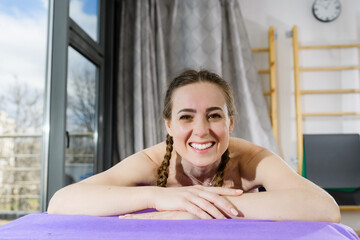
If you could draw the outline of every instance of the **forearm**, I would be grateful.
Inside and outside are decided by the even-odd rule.
[[[282,220],[316,221],[339,222],[340,218],[339,208],[332,198],[323,193],[317,193],[304,189],[290,189],[288,190],[282,190],[254,193],[245,193],[238,197],[234,197],[230,196],[226,198],[233,203],[244,216],[244,218],[251,219]]]
[[[99,185],[82,183],[68,186],[55,193],[49,204],[48,213],[59,214],[80,214],[100,216],[107,216],[133,212],[149,208],[149,206],[152,196],[155,187],[150,186],[148,187],[123,187]]]

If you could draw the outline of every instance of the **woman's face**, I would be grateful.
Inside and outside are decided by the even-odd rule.
[[[214,84],[206,82],[200,82],[181,87],[175,90],[172,97],[172,115],[171,120],[165,120],[168,133],[173,137],[174,144],[174,148],[181,157],[186,161],[197,167],[203,167],[210,166],[220,160],[222,155],[228,147],[230,134],[233,128],[233,119],[229,117],[227,107],[222,89]]]

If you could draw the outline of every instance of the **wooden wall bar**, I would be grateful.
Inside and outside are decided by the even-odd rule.
[[[299,50],[316,49],[329,49],[352,48],[360,48],[360,44],[336,45],[310,46],[299,46],[298,41],[298,35],[297,26],[293,26],[293,46],[294,68],[295,97],[296,119],[297,143],[298,171],[301,176],[303,168],[303,138],[302,123],[304,117],[319,116],[355,116],[360,115],[360,112],[320,112],[306,113],[302,112],[301,103],[301,95],[312,94],[337,94],[360,93],[360,89],[336,89],[314,90],[301,90],[300,83],[300,72],[317,71],[335,71],[356,70],[360,70],[360,66],[347,66],[325,67],[299,67]],[[356,210],[360,210],[360,206],[340,206],[340,210],[347,210],[351,211]]]
[[[277,142],[278,142],[278,132],[277,107],[276,76],[276,72],[275,49],[275,36],[273,27],[271,27],[270,26],[268,35],[269,47],[267,48],[253,48],[252,51],[255,52],[267,52],[269,56],[269,69],[258,69],[258,73],[261,74],[269,74],[269,84],[270,88],[269,91],[265,91],[262,93],[266,96],[270,96],[270,113],[269,113],[273,130],[274,136]]]

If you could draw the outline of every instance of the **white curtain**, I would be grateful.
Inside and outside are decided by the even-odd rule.
[[[236,0],[121,0],[118,11],[119,29],[117,85],[116,125],[117,161],[133,153],[163,141],[166,134],[162,117],[163,98],[169,81],[187,67],[197,70],[206,69],[216,72],[229,82],[232,87],[239,116],[232,136],[240,137],[277,152],[277,147],[273,134],[259,78],[252,57],[251,49],[242,17],[239,4]]]

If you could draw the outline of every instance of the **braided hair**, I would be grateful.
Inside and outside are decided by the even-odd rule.
[[[224,96],[227,107],[229,117],[234,117],[236,114],[236,109],[234,103],[234,99],[230,88],[227,82],[218,75],[209,71],[205,70],[198,71],[192,70],[186,70],[173,80],[170,84],[167,90],[164,101],[164,106],[163,115],[164,119],[171,120],[172,108],[172,96],[174,91],[179,88],[183,86],[195,83],[202,82],[207,82],[212,83],[219,87],[222,91]],[[157,186],[166,187],[167,180],[169,172],[168,168],[170,164],[171,155],[173,148],[173,138],[168,134],[166,137],[166,153],[163,161],[161,165],[158,169],[158,173]],[[214,186],[222,186],[224,182],[224,176],[225,168],[230,159],[228,148],[222,155],[220,164],[217,169],[216,178]]]
[[[229,150],[227,149],[223,154],[221,160],[219,167],[218,165],[216,180],[215,178],[215,183],[214,185],[215,187],[219,187],[223,186],[224,180],[224,176],[225,168],[230,159],[229,154]]]
[[[168,134],[167,133],[166,140],[166,155],[165,153],[164,159],[161,165],[158,169],[157,174],[158,172],[157,186],[164,187],[166,187],[168,175],[168,168],[170,164],[171,152],[172,154],[173,146],[173,138]]]
[[[168,175],[168,168],[170,164],[171,153],[173,149],[173,141],[171,136],[167,135],[166,138],[166,153],[164,157],[164,159],[161,165],[158,169],[158,173],[157,186],[162,187],[166,187]],[[223,186],[224,180],[224,171],[227,164],[230,159],[228,149],[227,149],[222,156],[220,164],[218,167],[216,175],[217,175],[215,181],[214,185],[215,187],[219,187]]]

